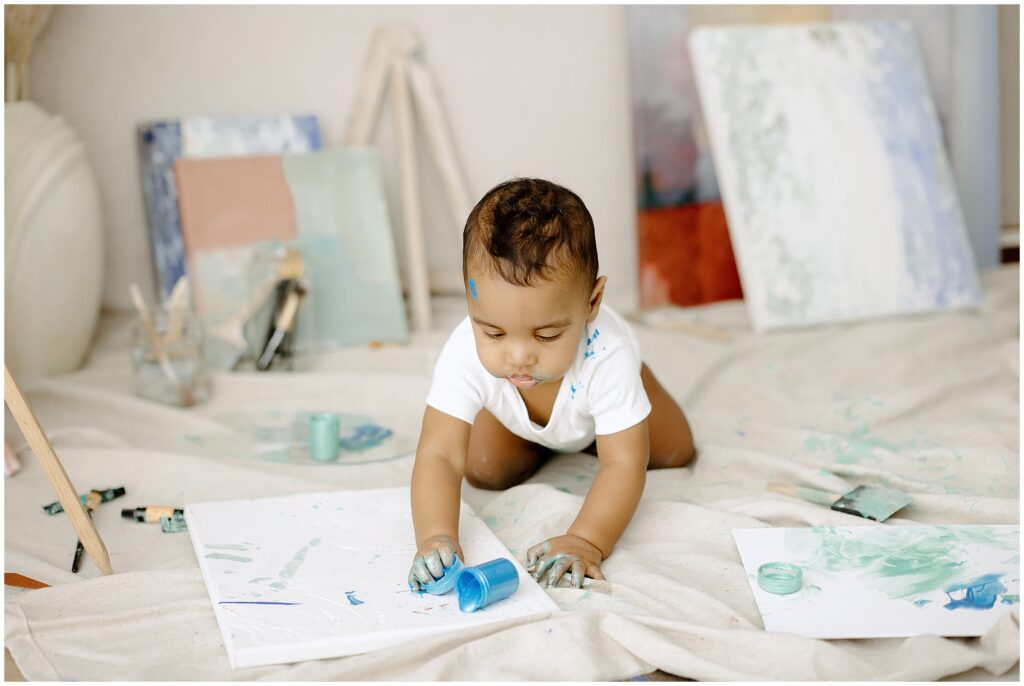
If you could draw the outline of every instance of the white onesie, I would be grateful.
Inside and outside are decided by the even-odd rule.
[[[641,359],[635,335],[626,321],[606,305],[602,305],[595,320],[586,326],[574,362],[563,378],[547,425],[543,427],[530,420],[526,406],[518,391],[506,378],[496,378],[487,372],[478,357],[471,323],[468,316],[456,327],[443,349],[436,364],[427,404],[444,413],[472,424],[480,409],[485,408],[513,433],[525,439],[561,452],[578,452],[589,446],[596,436],[615,433],[635,425],[647,417],[651,407],[640,377]]]

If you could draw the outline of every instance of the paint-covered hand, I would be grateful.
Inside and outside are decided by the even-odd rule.
[[[426,540],[414,559],[408,578],[410,590],[415,592],[430,583],[444,576],[445,569],[453,564],[456,556],[464,560],[463,552],[457,541],[448,536],[436,536]]]
[[[604,579],[599,566],[604,556],[599,549],[581,537],[571,534],[567,534],[549,539],[528,549],[527,554],[527,569],[538,582],[549,588],[556,587],[567,572],[571,573],[569,588],[581,588],[584,576],[599,580]]]

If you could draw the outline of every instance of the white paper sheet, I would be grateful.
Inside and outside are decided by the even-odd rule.
[[[558,607],[464,502],[460,522],[460,541],[470,566],[501,557],[514,561],[520,572],[520,589],[512,596],[471,614],[461,613],[455,592],[437,596],[410,592],[406,580],[415,549],[408,488],[396,488],[318,493],[188,505],[186,519],[232,667],[244,667],[357,654],[445,631],[454,631],[469,626],[554,612]]]
[[[981,636],[1003,615],[1019,604],[1019,526],[866,526],[842,528],[776,528],[736,529],[732,530],[766,630],[827,639],[916,636],[927,633],[942,636]],[[760,589],[757,579],[758,566],[768,562],[787,562],[803,568],[803,589],[790,595],[776,595]]]

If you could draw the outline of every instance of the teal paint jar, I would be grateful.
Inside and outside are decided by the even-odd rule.
[[[802,569],[794,564],[780,562],[771,562],[761,565],[758,569],[758,586],[767,592],[779,595],[790,594],[801,590],[803,584]]]
[[[479,565],[464,568],[457,578],[455,586],[461,612],[474,612],[488,605],[512,595],[518,590],[519,582],[518,570],[512,562],[502,557]]]
[[[309,447],[309,453],[311,458],[318,461],[329,462],[337,459],[340,452],[339,434],[340,430],[340,420],[337,414],[326,412],[312,414],[310,418]]]

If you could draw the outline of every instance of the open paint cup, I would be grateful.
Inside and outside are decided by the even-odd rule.
[[[340,419],[337,414],[328,412],[321,412],[310,415],[309,454],[312,459],[325,462],[336,460],[340,452],[339,433],[340,429]]]
[[[423,585],[423,590],[434,595],[440,595],[448,592],[454,587],[459,573],[463,571],[464,567],[460,559],[456,556],[452,565],[446,567],[444,575],[439,579],[427,584]]]
[[[476,566],[464,568],[457,578],[455,586],[461,612],[473,612],[513,594],[518,589],[519,583],[518,570],[512,562],[502,557]]]
[[[781,562],[770,562],[759,566],[758,571],[758,585],[767,592],[779,595],[785,595],[799,591],[802,587],[803,581],[801,568],[793,564]]]

